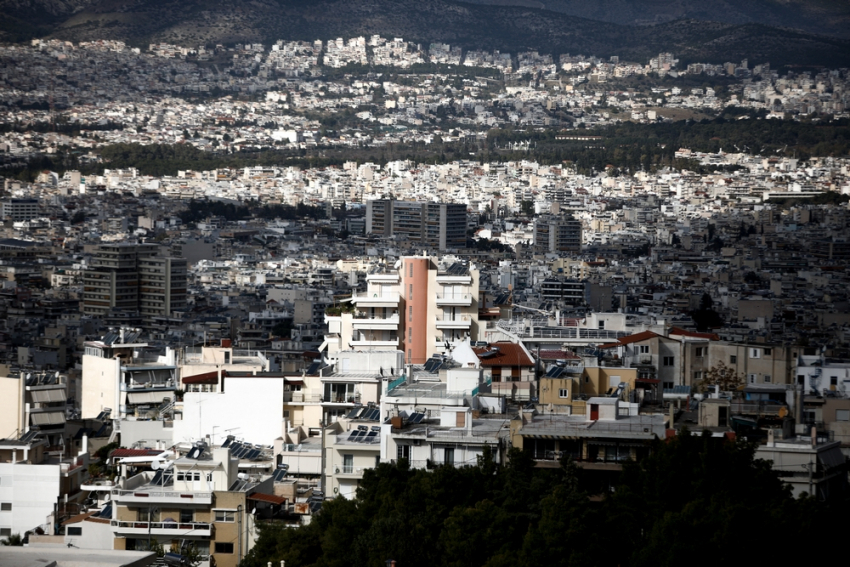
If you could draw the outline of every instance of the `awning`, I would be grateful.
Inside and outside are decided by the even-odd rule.
[[[38,403],[45,403],[64,402],[68,398],[64,388],[52,388],[54,389],[40,390],[35,390],[31,391],[33,402]]]
[[[661,381],[659,379],[645,378],[638,378],[634,381],[637,383],[657,384]]]
[[[169,391],[152,391],[150,392],[131,392],[127,394],[127,400],[129,404],[161,404],[165,398],[169,398],[173,396],[173,393]]]
[[[184,384],[218,384],[218,371],[213,371],[211,372],[203,373],[190,376],[185,376],[180,380]]]
[[[30,417],[32,425],[56,425],[65,423],[65,413],[63,408],[62,411],[37,413],[31,413]]]
[[[304,385],[304,381],[301,377],[295,378],[285,377],[285,381],[287,384],[294,385],[302,386]]]
[[[279,505],[286,504],[287,499],[279,496],[263,493],[253,493],[246,498],[249,500],[259,501]]]

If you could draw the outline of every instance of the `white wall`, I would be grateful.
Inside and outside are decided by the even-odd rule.
[[[20,534],[45,524],[48,516],[54,512],[54,506],[60,493],[60,465],[30,465],[23,463],[0,463],[0,502],[12,502],[12,512],[0,512],[0,528],[11,528],[11,532]]]
[[[64,540],[66,545],[70,544],[77,548],[86,549],[113,550],[114,546],[114,535],[111,525],[97,522],[90,522],[82,521],[77,523],[67,525],[66,528],[75,527],[81,528],[82,532],[82,536],[65,535]]]
[[[167,447],[173,445],[173,428],[165,428],[165,421],[146,421],[122,420],[120,426],[120,437],[121,445],[127,447],[133,446],[136,442],[140,442],[147,447],[156,448],[158,442]]]
[[[111,408],[113,418],[119,414],[120,406],[118,385],[120,372],[120,363],[118,359],[110,359],[87,355],[83,355],[82,368],[82,418],[95,418],[106,407]]]
[[[194,441],[213,433],[215,427],[215,443],[219,444],[226,438],[227,430],[234,429],[229,433],[250,443],[271,445],[275,439],[281,436],[283,431],[283,378],[239,377],[230,377],[225,379],[225,393],[204,393],[188,392],[184,394],[183,409],[183,419],[174,422],[174,442]]]

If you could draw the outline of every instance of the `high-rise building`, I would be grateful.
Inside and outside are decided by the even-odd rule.
[[[575,219],[570,215],[542,215],[535,220],[533,240],[535,249],[541,252],[551,253],[566,252],[580,252],[582,243],[582,226],[581,221]]]
[[[465,248],[466,244],[466,206],[461,204],[384,200],[367,201],[366,218],[366,233],[387,236],[401,236],[424,245],[441,250]]]
[[[138,244],[120,243],[100,246],[95,254],[91,268],[84,273],[84,289],[82,310],[86,315],[103,316],[112,311],[140,314],[144,318],[168,316],[186,307],[187,261],[181,258],[158,258],[160,248],[153,244]]]
[[[330,332],[321,348],[329,359],[334,360],[341,350],[402,350],[406,364],[422,364],[432,355],[444,352],[448,343],[468,337],[475,342],[478,336],[478,291],[479,273],[473,266],[461,263],[439,266],[433,257],[410,256],[401,258],[393,269],[376,267],[367,276],[367,291],[354,294],[351,300],[355,311],[326,316]]]
[[[11,220],[17,222],[29,220],[39,217],[39,203],[38,199],[17,198],[11,198],[0,201],[0,217],[4,220]]]

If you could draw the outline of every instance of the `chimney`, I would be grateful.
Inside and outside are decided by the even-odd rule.
[[[812,426],[811,431],[811,444],[812,448],[816,448],[817,446],[817,428],[816,426]]]
[[[770,447],[775,447],[775,430],[773,429],[768,429],[767,434],[767,446]]]
[[[87,453],[88,453],[88,439],[87,434],[84,433],[82,437],[81,449],[79,455],[81,456]]]

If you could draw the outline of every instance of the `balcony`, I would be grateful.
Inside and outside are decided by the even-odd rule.
[[[302,392],[284,391],[284,403],[297,404],[306,403],[320,403],[322,400],[321,395]]]
[[[437,294],[436,301],[436,306],[459,306],[468,307],[472,305],[472,294],[468,292],[454,293]]]
[[[386,318],[378,317],[355,317],[353,320],[353,327],[355,331],[360,330],[397,330],[399,323],[399,315],[396,313]]]
[[[111,525],[114,532],[125,536],[129,535],[178,536],[205,537],[211,537],[213,532],[213,526],[209,523],[201,523],[195,522],[187,523],[167,521],[163,522],[129,521],[112,520]]]
[[[381,347],[398,348],[399,344],[399,338],[394,339],[387,339],[365,340],[354,340],[350,341],[351,347]]]
[[[143,505],[152,504],[161,505],[166,504],[189,505],[211,505],[213,500],[213,495],[209,492],[187,492],[165,491],[148,491],[143,489],[135,490],[121,490],[117,489],[111,491],[112,499],[122,505]]]
[[[471,325],[471,317],[468,315],[459,315],[453,318],[449,316],[438,316],[436,322],[436,329],[463,329],[468,330]]]
[[[352,302],[359,308],[380,308],[397,307],[400,299],[399,293],[388,292],[384,293],[380,292],[361,292],[352,295]]]

